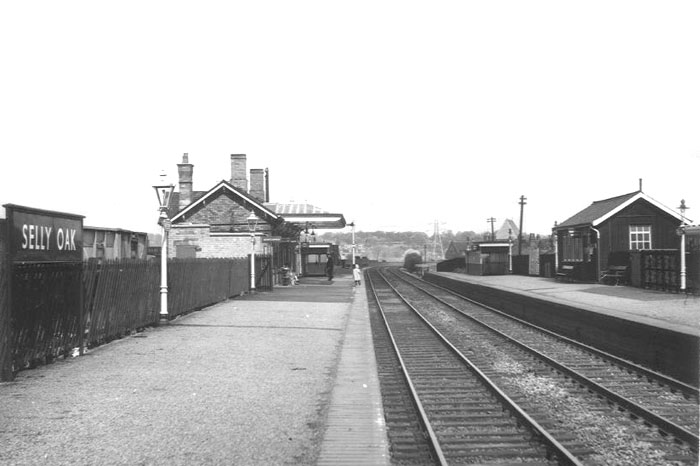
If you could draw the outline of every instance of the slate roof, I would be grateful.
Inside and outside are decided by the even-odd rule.
[[[168,212],[168,217],[173,218],[180,210],[178,206],[179,202],[179,191],[173,192]],[[202,198],[208,191],[195,191],[191,193],[192,198],[191,199],[191,203],[195,202]]]
[[[186,210],[204,197],[222,187],[226,188],[244,198],[250,199],[269,211],[280,217],[288,223],[297,227],[305,225],[308,222],[313,224],[316,229],[335,229],[345,227],[346,223],[342,214],[330,213],[320,208],[307,203],[264,203],[251,196],[246,192],[238,190],[224,180],[209,191],[196,191],[192,192],[192,202],[181,210]],[[175,219],[181,211],[178,206],[179,202],[179,192],[173,192],[168,215],[170,219]]]
[[[558,227],[567,227],[581,225],[592,224],[598,219],[604,216],[634,197],[642,191],[636,191],[634,192],[607,199],[593,202],[590,206],[582,210],[558,225]]]
[[[279,215],[290,214],[326,214],[330,212],[325,211],[320,208],[307,203],[265,203],[265,206]]]
[[[308,223],[312,225],[316,229],[338,229],[343,228],[347,225],[343,214],[328,212],[316,206],[306,203],[300,203],[290,202],[288,203],[266,203],[264,206],[274,212],[285,220],[285,222],[290,223],[302,228]]]
[[[639,199],[643,199],[672,216],[681,220],[681,216],[676,212],[651,198],[641,191],[637,191],[611,198],[593,202],[590,206],[582,210],[558,225],[557,228],[562,228],[586,225],[591,225],[596,226],[627,206]]]
[[[176,197],[174,192],[173,192],[169,210],[169,218],[175,222],[181,217],[187,214],[187,212],[193,209],[197,204],[205,202],[206,198],[210,196],[216,196],[220,190],[224,192],[228,191],[247,203],[257,207],[257,216],[263,215],[268,216],[272,221],[276,221],[279,217],[263,203],[253,196],[251,196],[245,191],[239,190],[226,180],[222,180],[216,185],[208,191],[204,192],[192,192],[192,202],[188,205],[181,209],[178,208],[179,194]]]

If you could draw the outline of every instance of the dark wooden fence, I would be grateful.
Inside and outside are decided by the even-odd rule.
[[[0,315],[10,315],[9,330],[10,345],[0,343],[0,362],[11,357],[11,372],[42,364],[60,356],[67,356],[82,345],[93,347],[158,323],[160,302],[160,261],[146,260],[113,260],[99,262],[15,264],[12,269],[12,309]],[[230,259],[172,259],[168,261],[168,311],[171,318],[227,299],[249,290],[250,262],[244,258]],[[8,305],[8,275],[4,267],[0,267],[0,305]]]
[[[15,264],[12,268],[12,304],[11,315],[13,366],[17,369],[29,367],[38,362],[48,362],[81,344],[81,281],[83,264],[79,262],[67,263],[46,263]]]
[[[168,311],[171,316],[175,316],[201,308],[240,294],[249,290],[249,261],[243,257],[234,259],[174,259],[169,261],[168,270]]]
[[[457,258],[448,259],[437,263],[436,266],[437,271],[442,272],[451,272],[464,273],[466,268],[465,257],[455,257]]]
[[[515,275],[523,275],[525,276],[529,275],[529,261],[530,255],[512,255],[512,273]]]
[[[644,250],[630,252],[628,260],[630,267],[630,284],[638,287],[666,291],[679,291],[681,282],[680,275],[680,250]],[[686,291],[697,293],[700,289],[700,251],[686,252]]]
[[[86,264],[83,282],[85,295],[86,343],[91,347],[128,334],[133,331],[156,323],[158,318],[160,270],[160,261],[146,260],[111,260],[98,264],[95,260]]]
[[[11,339],[12,335],[11,326],[11,318],[9,306],[9,278],[8,261],[4,260],[6,254],[5,247],[7,243],[5,237],[7,229],[4,226],[4,221],[0,219],[0,381],[11,380],[12,376],[11,349]]]

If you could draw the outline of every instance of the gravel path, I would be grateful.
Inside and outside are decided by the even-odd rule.
[[[152,329],[90,351],[87,355],[19,373],[14,382],[0,384],[0,464],[25,465],[41,464],[60,465],[122,464],[137,465],[236,464],[246,465],[311,464],[317,457],[325,412],[350,303],[277,302],[233,300],[170,322],[168,326]]]

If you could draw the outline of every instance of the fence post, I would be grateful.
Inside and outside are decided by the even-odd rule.
[[[11,318],[10,295],[10,286],[11,282],[10,277],[12,270],[10,263],[9,250],[7,243],[9,237],[8,230],[5,225],[1,225],[0,228],[0,381],[9,381],[13,380],[12,367],[12,341],[12,330],[10,327]]]

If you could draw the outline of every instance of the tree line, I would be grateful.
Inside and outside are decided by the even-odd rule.
[[[359,248],[358,252],[372,260],[402,261],[407,250],[419,251],[422,255],[426,248],[432,250],[435,235],[423,232],[409,231],[400,232],[392,231],[376,231],[372,232],[358,231],[355,235],[355,242]],[[452,241],[462,242],[487,240],[491,233],[487,231],[479,233],[472,231],[457,231],[447,230],[439,235],[443,248],[445,252]],[[328,242],[349,247],[352,243],[352,232],[326,232],[317,236],[319,242]],[[550,237],[537,235],[533,238],[536,244],[540,249],[545,251],[551,248]],[[524,244],[522,249],[524,254],[527,254],[529,242],[529,235],[523,235]]]

